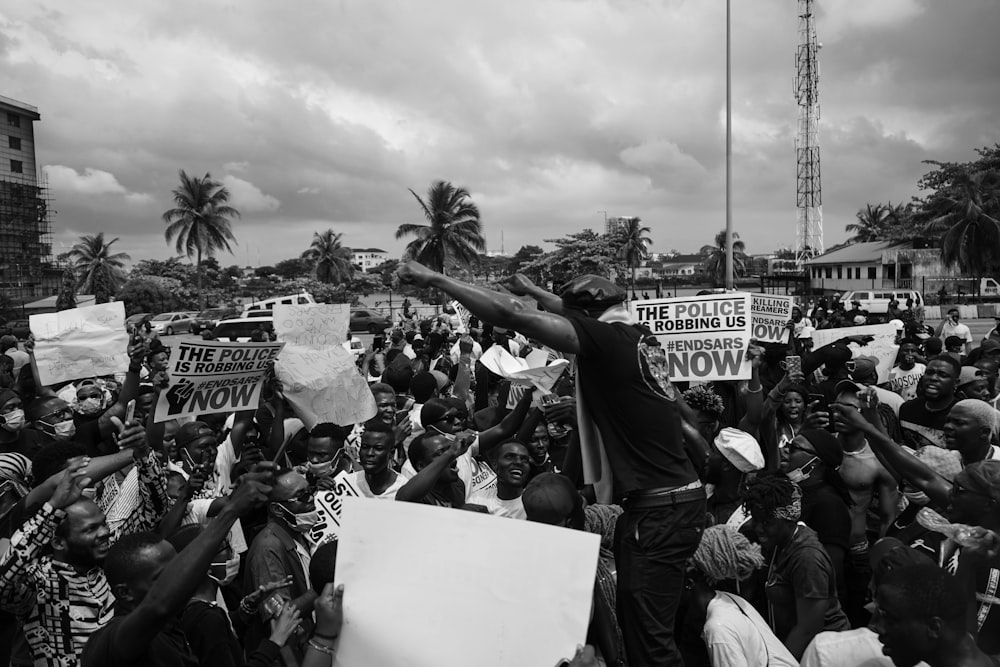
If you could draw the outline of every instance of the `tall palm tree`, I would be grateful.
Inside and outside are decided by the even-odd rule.
[[[848,239],[848,243],[871,242],[880,240],[885,234],[893,213],[891,205],[887,207],[881,204],[866,204],[866,208],[857,210],[856,217],[858,222],[845,225],[845,231],[855,235]]]
[[[311,263],[316,279],[322,283],[333,284],[346,282],[353,276],[352,251],[341,244],[342,234],[334,233],[331,228],[321,233],[315,232],[310,248],[303,252],[302,257]]]
[[[644,235],[651,231],[649,227],[641,226],[641,220],[637,217],[629,218],[626,225],[620,229],[622,244],[619,252],[621,258],[631,269],[631,284],[633,299],[635,295],[636,270],[640,263],[649,257],[649,247],[652,243],[651,239]]]
[[[111,254],[111,247],[119,238],[105,242],[103,232],[96,235],[82,236],[69,252],[68,257],[76,274],[79,288],[85,293],[89,293],[95,295],[95,302],[99,304],[108,302],[111,298],[125,282],[124,262],[131,258],[125,253]]]
[[[479,260],[479,254],[485,251],[486,243],[483,236],[479,210],[471,200],[466,188],[456,187],[449,182],[438,180],[429,189],[425,201],[410,188],[411,193],[416,198],[429,225],[406,223],[398,227],[395,237],[399,239],[411,234],[417,237],[405,247],[403,258],[415,260],[434,270],[444,273],[449,265],[459,265],[467,268]]]
[[[726,232],[723,230],[715,235],[715,245],[704,245],[700,251],[703,269],[707,275],[711,277],[715,286],[725,282],[727,252],[726,245]],[[740,240],[738,233],[733,233],[733,261],[734,277],[740,277],[745,274],[749,259],[745,252],[745,244]]]
[[[941,234],[941,257],[947,266],[956,266],[978,278],[997,269],[1000,264],[1000,221],[997,214],[1000,209],[1000,172],[989,170],[974,173],[962,172],[953,179],[951,188],[946,192],[941,191],[928,202],[924,214],[930,217],[927,228],[928,232]]]
[[[201,309],[205,309],[205,295],[202,289],[202,278],[201,263],[204,255],[212,256],[216,252],[222,250],[232,253],[231,243],[236,243],[229,220],[240,217],[239,211],[229,205],[230,192],[207,173],[202,178],[190,177],[181,169],[180,174],[180,186],[171,191],[175,207],[165,212],[161,217],[168,226],[164,234],[169,244],[176,237],[176,250],[178,254],[185,255],[190,259],[195,256],[197,287],[200,297]]]

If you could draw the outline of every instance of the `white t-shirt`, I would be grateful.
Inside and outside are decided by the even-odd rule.
[[[918,382],[923,375],[926,369],[925,364],[917,363],[909,370],[905,370],[897,366],[890,371],[889,390],[901,396],[904,402],[916,398],[916,391]]]
[[[479,360],[483,353],[482,347],[479,342],[473,341],[471,356],[471,362],[473,365]],[[459,343],[458,341],[450,348],[450,356],[453,363],[457,365],[460,361],[461,353]]]
[[[826,631],[817,634],[806,649],[801,662],[801,667],[892,667],[894,663],[891,658],[883,654],[882,645],[875,632],[867,628],[858,628],[842,632]],[[917,667],[927,667],[925,662],[919,662]]]
[[[481,462],[474,458],[479,450],[478,435],[476,440],[464,454],[457,459],[456,466],[459,477],[464,482],[466,490],[467,503],[473,494],[483,492],[496,487],[496,473],[486,464]],[[408,459],[400,470],[400,475],[407,481],[417,473]]]
[[[374,494],[365,477],[363,470],[351,474],[349,479],[364,497],[389,500],[395,500],[396,494],[405,484],[408,480],[401,474],[397,474],[394,481],[385,491],[378,495]]]
[[[794,667],[799,664],[794,657],[774,634],[764,620],[749,602],[735,595],[717,592],[713,600],[709,602],[706,620],[702,635],[713,667],[748,667],[762,665],[785,667]]]
[[[877,386],[873,386],[874,391],[880,403],[887,405],[890,407],[898,419],[900,408],[905,401],[900,395],[887,389]]]
[[[11,348],[4,353],[13,360],[13,375],[16,379],[20,371],[23,366],[30,362],[30,355],[22,351],[15,348]]]
[[[941,336],[942,340],[946,339],[950,336],[956,336],[962,339],[969,344],[973,343],[973,338],[970,330],[968,326],[960,322],[956,324],[954,324],[949,320],[944,323]]]
[[[468,500],[469,503],[477,504],[485,506],[491,515],[522,520],[526,520],[526,514],[521,497],[514,498],[509,500],[499,499],[497,495],[497,488],[494,486],[490,488],[472,495]]]

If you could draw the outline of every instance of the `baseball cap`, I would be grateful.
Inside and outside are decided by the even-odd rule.
[[[565,285],[560,295],[564,305],[571,308],[586,310],[605,310],[624,301],[626,297],[625,291],[614,283],[606,278],[597,275],[587,274],[574,279]]]
[[[978,368],[971,366],[963,366],[961,369],[958,381],[956,386],[960,387],[980,379],[983,379]]]
[[[958,336],[952,335],[945,338],[944,344],[946,348],[955,346],[959,346],[964,344],[964,339]]]
[[[175,436],[175,444],[179,447],[184,447],[203,437],[211,437],[214,442],[215,437],[215,433],[206,423],[199,421],[184,423],[178,430]]]

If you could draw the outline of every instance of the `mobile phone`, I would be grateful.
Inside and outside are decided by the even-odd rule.
[[[397,425],[401,424],[410,419],[410,410],[404,411],[398,411],[395,415],[394,420]]]
[[[797,355],[790,355],[785,357],[785,369],[787,373],[802,373],[802,368],[801,357]]]
[[[556,404],[561,401],[561,397],[554,393],[548,393],[550,394],[542,395],[539,400],[542,406],[548,406]]]
[[[125,418],[124,423],[127,424],[132,421],[133,421],[135,413],[136,401],[135,399],[131,399],[126,405]]]
[[[811,393],[807,395],[807,405],[811,405],[814,403],[820,403],[821,408],[826,397],[822,394],[815,393]]]
[[[384,349],[385,345],[385,335],[379,335],[374,337],[372,346],[374,350],[378,351]]]

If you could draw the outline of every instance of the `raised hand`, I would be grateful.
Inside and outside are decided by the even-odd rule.
[[[339,636],[343,622],[343,599],[344,585],[335,586],[332,582],[326,584],[320,597],[316,599],[314,606],[316,617],[316,626],[315,633],[326,638],[334,638]]]
[[[50,505],[56,509],[65,509],[81,498],[83,489],[90,485],[92,479],[86,476],[88,466],[91,458],[85,456],[71,458],[67,467],[63,472],[49,501]]]
[[[194,392],[194,384],[183,377],[176,385],[170,387],[166,393],[166,395],[169,406],[167,414],[177,414],[181,412]]]
[[[529,294],[531,290],[536,288],[535,284],[523,274],[519,273],[515,274],[502,283],[512,294],[519,296],[524,296]]]
[[[240,482],[228,499],[228,506],[239,516],[245,516],[256,508],[264,506],[268,501],[269,495],[273,487],[262,480],[273,476],[256,473],[247,473],[241,478]]]
[[[411,261],[400,264],[396,271],[396,275],[402,284],[412,284],[418,287],[425,287],[429,286],[431,281],[439,274],[417,262]]]
[[[116,437],[119,450],[133,448],[138,455],[144,453],[148,448],[148,443],[145,430],[142,425],[135,421],[124,424],[117,416],[113,416],[109,419],[117,432]]]

